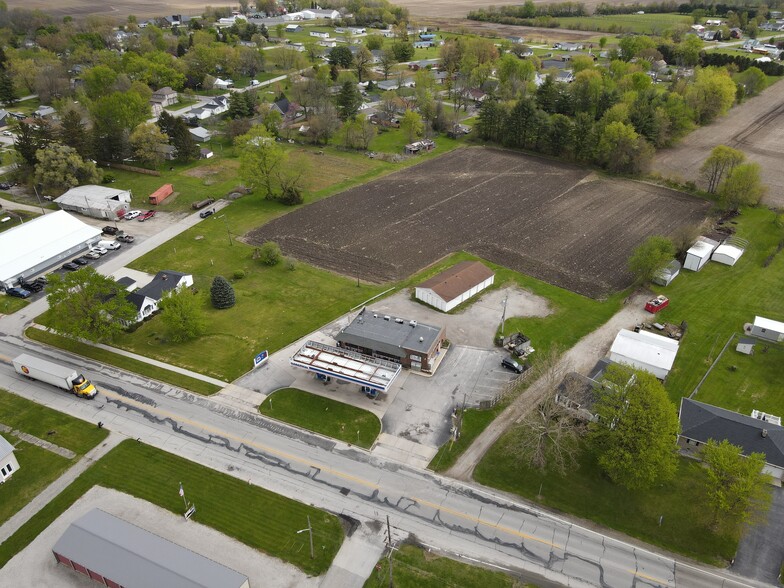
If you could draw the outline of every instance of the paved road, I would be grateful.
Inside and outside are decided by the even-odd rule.
[[[773,488],[773,499],[770,510],[766,515],[766,522],[759,523],[749,526],[741,539],[733,568],[734,572],[742,575],[773,584],[777,584],[780,568],[784,559],[784,526],[775,522],[784,520],[784,488]]]
[[[744,587],[761,585],[721,571],[692,566],[583,528],[507,497],[389,461],[372,458],[365,451],[219,405],[213,401],[87,360],[78,360],[58,351],[45,349],[11,335],[0,335],[0,386],[53,408],[93,422],[103,421],[109,429],[177,454],[296,499],[369,523],[390,517],[397,540],[412,532],[424,543],[509,569],[541,574],[549,580],[572,586],[633,586]],[[81,400],[18,376],[6,362],[22,348],[82,369],[102,391],[94,401]]]

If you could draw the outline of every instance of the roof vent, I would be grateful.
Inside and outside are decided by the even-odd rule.
[[[401,318],[397,318],[396,317],[395,322],[399,324],[403,324],[404,322],[405,321]]]
[[[373,318],[378,318],[378,314],[374,313],[373,316]]]
[[[423,342],[424,340],[424,339],[421,335],[419,338],[419,342]]]
[[[410,326],[412,327],[416,327],[418,323],[417,322],[416,320],[411,320],[409,323]]]
[[[385,321],[390,321],[391,319],[391,317],[389,315],[385,315],[384,318]]]
[[[761,433],[763,438],[767,437],[768,433],[767,429],[762,429],[762,431]]]

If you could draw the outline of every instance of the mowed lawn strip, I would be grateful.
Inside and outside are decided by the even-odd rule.
[[[441,588],[448,587],[475,588],[524,588],[529,586],[502,572],[494,571],[432,554],[415,545],[403,545],[394,552],[393,574],[394,584],[397,588]],[[363,588],[385,588],[390,585],[389,576],[389,560],[384,556],[365,583]]]
[[[36,328],[29,328],[25,333],[28,338],[86,357],[132,372],[204,395],[210,395],[218,392],[221,388],[214,384],[197,379],[144,362],[76,341],[63,336]]]
[[[308,430],[364,448],[370,448],[381,430],[381,423],[377,416],[366,410],[334,400],[293,388],[285,388],[272,393],[259,407],[259,411],[263,414]]]
[[[181,481],[187,497],[198,509],[193,519],[246,544],[298,567],[308,574],[319,575],[328,569],[343,540],[343,531],[339,519],[328,513],[259,488],[248,483],[133,440],[121,443],[84,473],[0,546],[0,567],[27,545],[54,520],[95,484],[124,492],[157,505],[179,515],[183,513],[183,501],[177,492]],[[312,522],[315,558],[311,560],[307,533],[296,533],[307,526],[307,516]]]
[[[579,468],[572,468],[565,477],[551,471],[542,472],[528,466],[515,456],[509,446],[510,438],[508,433],[493,446],[476,468],[474,475],[475,480],[491,487],[517,494],[527,499],[595,522],[648,542],[713,565],[722,565],[735,556],[739,537],[725,532],[711,530],[712,513],[706,505],[705,494],[702,486],[706,477],[705,471],[697,461],[681,457],[674,480],[653,489],[633,492],[613,483],[602,474],[591,451],[584,449],[579,458]]]
[[[742,214],[734,219],[737,235],[750,241],[749,247],[733,267],[711,261],[699,272],[682,271],[669,287],[655,289],[670,298],[670,306],[657,315],[657,321],[676,323],[687,321],[688,328],[679,348],[678,357],[665,383],[672,400],[678,405],[681,397],[691,393],[733,333],[742,333],[744,324],[753,322],[756,315],[784,322],[784,298],[781,293],[784,282],[784,251],[778,253],[767,268],[762,265],[784,237],[784,231],[774,224],[775,213],[767,209],[743,209]],[[694,398],[697,400],[744,412],[754,408],[774,414],[784,414],[784,399],[780,393],[780,377],[770,378],[777,369],[765,367],[777,355],[762,355],[763,344],[757,345],[754,356],[744,359],[734,350],[736,339]],[[738,373],[730,373],[726,366],[738,365]]]

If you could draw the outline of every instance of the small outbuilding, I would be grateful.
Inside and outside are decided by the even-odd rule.
[[[748,241],[738,237],[731,237],[714,250],[711,260],[733,267],[743,254],[748,245]]]
[[[95,185],[85,185],[72,188],[53,201],[63,210],[73,212],[87,216],[103,219],[113,219],[122,218],[129,208],[132,196],[130,191]]]
[[[463,261],[418,285],[415,289],[415,297],[420,300],[444,312],[449,311],[490,286],[494,283],[494,272],[478,261]]]
[[[160,587],[177,588],[250,588],[249,579],[242,574],[204,556],[189,550],[99,509],[93,509],[72,523],[53,547],[53,553],[57,562],[96,581],[100,584],[111,587],[136,588]]]
[[[0,483],[3,483],[11,477],[19,468],[18,462],[14,454],[14,447],[4,438],[0,435]]]
[[[744,338],[740,338],[736,346],[736,351],[748,355],[753,355],[754,347],[756,343],[755,339],[748,338],[742,337]]]
[[[157,205],[161,203],[173,193],[173,184],[165,184],[149,195],[149,203],[153,205]]]
[[[750,332],[754,336],[769,341],[776,342],[780,342],[784,341],[784,322],[780,322],[762,317],[756,316]]]
[[[701,236],[687,252],[683,267],[688,270],[695,271],[700,271],[704,265],[708,263],[714,251],[719,245],[717,241]]]
[[[649,372],[661,380],[665,380],[674,363],[679,347],[679,341],[645,331],[636,332],[622,329],[618,334],[611,348],[609,357],[611,361]]]
[[[679,274],[681,267],[680,261],[672,260],[669,264],[655,275],[652,281],[656,284],[663,286],[668,286]]]

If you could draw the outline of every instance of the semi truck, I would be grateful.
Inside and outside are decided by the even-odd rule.
[[[17,373],[26,377],[59,387],[72,393],[79,397],[91,399],[96,396],[97,391],[93,384],[76,370],[36,357],[24,354],[13,359],[14,367]]]

